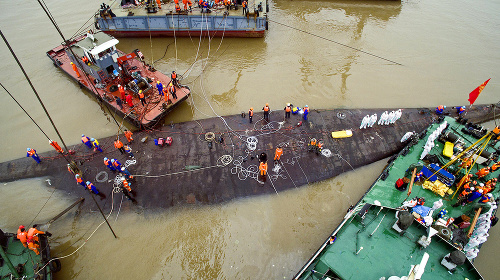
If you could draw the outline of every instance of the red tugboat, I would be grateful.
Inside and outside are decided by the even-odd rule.
[[[59,46],[47,52],[48,57],[52,60],[54,64],[77,81],[79,85],[85,87],[92,92],[100,103],[104,103],[116,113],[136,126],[140,129],[155,126],[177,105],[187,99],[190,93],[189,87],[180,85],[176,79],[172,79],[166,75],[152,68],[144,62],[144,57],[138,49],[131,53],[127,54],[116,49],[118,40],[102,32],[94,33],[90,31],[88,33],[71,39]],[[157,85],[158,81],[162,84],[164,90],[159,93]]]

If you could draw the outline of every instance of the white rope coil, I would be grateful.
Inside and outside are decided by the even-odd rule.
[[[331,150],[327,149],[322,149],[321,154],[326,157],[331,157],[332,155],[332,154]]]

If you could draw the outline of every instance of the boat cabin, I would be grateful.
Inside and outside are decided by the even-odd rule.
[[[75,44],[71,45],[73,52],[77,57],[76,59],[71,52],[67,48],[66,52],[72,62],[80,66],[77,62],[77,59],[81,61],[85,71],[95,79],[99,83],[112,78],[118,76],[121,69],[116,61],[120,54],[117,51],[116,46],[119,42],[118,40],[102,32],[94,34],[88,32],[85,39],[79,41]]]

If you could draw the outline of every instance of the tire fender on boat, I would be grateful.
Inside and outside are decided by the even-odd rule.
[[[53,259],[55,260],[51,260],[49,264],[50,270],[55,273],[56,272],[60,271],[62,267],[61,263],[59,259]]]

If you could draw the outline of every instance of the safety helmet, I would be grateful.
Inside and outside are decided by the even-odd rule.
[[[142,93],[142,90],[139,90],[139,93]]]
[[[108,160],[108,158],[106,157],[104,157],[104,160]]]
[[[269,106],[268,102],[267,104],[266,102],[266,106]]]
[[[27,148],[27,151],[30,151],[31,149],[32,148]]]
[[[86,181],[86,184],[89,185],[90,183],[90,181]]]
[[[80,175],[79,174],[75,174],[75,177],[80,177]]]
[[[305,105],[305,107],[308,107],[308,105]]]
[[[125,181],[125,178],[123,177],[122,176],[121,181]]]
[[[470,191],[474,191],[475,189],[476,188],[472,187],[471,186]]]
[[[161,81],[157,81],[157,84],[161,83],[159,82]]]
[[[492,194],[490,193],[489,193],[486,195],[490,198],[492,198]]]
[[[485,185],[482,183],[480,183],[480,186],[483,187]]]
[[[250,110],[253,110],[253,107],[250,107]]]
[[[24,229],[25,228],[24,225],[20,225],[19,228],[20,229]]]
[[[467,107],[463,106],[460,108],[464,109]]]
[[[175,73],[175,71],[172,71],[172,73]]]
[[[287,103],[287,106],[290,106],[290,103]]]
[[[113,159],[111,159],[111,162],[115,162],[115,160]]]
[[[483,190],[481,188],[478,192],[482,194],[483,192]]]
[[[81,137],[85,137],[85,135],[83,133]]]
[[[121,167],[121,170],[124,171],[125,169],[125,167]]]
[[[442,106],[446,109],[447,108],[446,105]]]
[[[72,62],[70,62],[70,64],[75,64]]]
[[[95,141],[95,139],[93,138],[89,139],[92,141]]]

